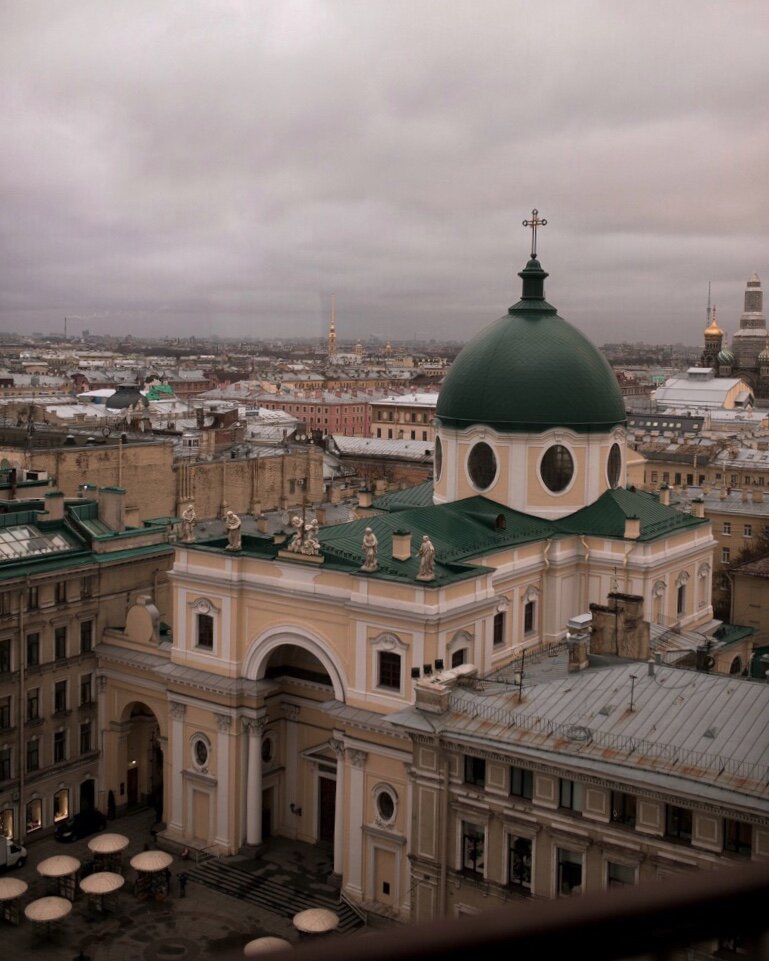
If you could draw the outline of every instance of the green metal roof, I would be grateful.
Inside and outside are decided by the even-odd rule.
[[[373,500],[373,507],[377,509],[392,512],[405,510],[418,507],[427,507],[433,505],[433,484],[431,480],[402,490],[392,491]]]
[[[697,518],[660,503],[657,495],[630,489],[607,490],[597,501],[558,521],[556,526],[563,532],[594,535],[612,538],[624,538],[625,520],[637,517],[640,521],[640,541],[649,541],[671,533],[709,523],[706,519]]]
[[[604,432],[626,421],[624,404],[616,378],[605,358],[582,333],[562,319],[544,297],[544,278],[548,277],[535,259],[519,275],[524,279],[522,299],[501,318],[487,327],[465,346],[452,365],[444,381],[438,400],[436,414],[440,425],[461,429],[482,423],[502,432],[541,432],[554,427],[566,427],[579,432]]]

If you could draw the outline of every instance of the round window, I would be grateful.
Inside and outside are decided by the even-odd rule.
[[[614,443],[611,448],[608,456],[607,467],[608,482],[611,488],[615,488],[619,485],[622,461],[622,457],[619,444]]]
[[[395,802],[393,797],[388,791],[382,791],[377,796],[376,802],[378,814],[383,821],[390,821],[394,817],[395,811]]]
[[[208,747],[205,741],[201,739],[197,739],[194,743],[193,749],[194,753],[194,757],[197,764],[202,767],[206,765],[208,758]]]
[[[435,438],[434,453],[434,465],[435,479],[440,480],[442,469],[442,459],[443,455],[442,450],[442,443],[440,437],[436,436]]]
[[[270,738],[266,738],[262,741],[261,750],[261,755],[263,763],[267,763],[271,761],[273,756],[273,746]]]
[[[574,473],[574,464],[573,459],[568,449],[562,445],[556,444],[549,448],[542,459],[540,469],[542,481],[549,490],[555,493],[563,491],[569,485]]]
[[[485,442],[479,442],[471,449],[468,460],[468,471],[471,481],[478,489],[485,490],[490,486],[494,479],[497,469],[497,461],[493,449]]]

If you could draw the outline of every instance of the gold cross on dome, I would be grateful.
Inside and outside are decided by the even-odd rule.
[[[536,259],[537,228],[547,225],[547,220],[538,216],[539,212],[535,207],[532,211],[532,220],[527,219],[522,221],[522,225],[525,227],[529,227],[532,231],[532,248],[531,257]]]

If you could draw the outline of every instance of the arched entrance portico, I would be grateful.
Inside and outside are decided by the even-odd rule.
[[[272,710],[245,722],[248,740],[245,786],[246,844],[259,845],[268,833],[280,833],[311,842],[326,841],[341,849],[341,835],[342,775],[338,758],[333,749],[333,719],[324,720],[319,706],[332,700],[345,702],[347,682],[343,665],[330,644],[304,630],[281,627],[257,639],[246,658],[244,672],[250,680],[279,683],[282,695],[279,719]],[[276,696],[273,685],[269,697]]]
[[[155,713],[143,702],[134,701],[124,707],[120,720],[120,736],[118,742],[117,773],[120,780],[117,786],[117,807],[123,810],[145,804],[153,806],[161,820],[163,807],[163,752],[161,744],[159,723]]]

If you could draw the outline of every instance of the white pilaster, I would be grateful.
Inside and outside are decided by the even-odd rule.
[[[262,840],[262,778],[261,755],[261,736],[265,721],[261,720],[244,722],[248,735],[248,760],[246,796],[246,842],[250,845],[259,845]]]
[[[367,756],[366,752],[358,750],[352,750],[347,753],[351,761],[350,776],[350,807],[348,848],[349,854],[349,862],[348,883],[344,886],[357,896],[362,897],[362,834],[364,803],[364,769]]]
[[[184,765],[184,718],[186,707],[183,703],[171,701],[170,705],[171,723],[171,745],[172,759],[171,768],[173,780],[172,785],[172,799],[170,829],[183,834],[183,789],[182,772]]]
[[[334,738],[330,743],[337,759],[335,799],[334,846],[333,869],[334,874],[342,876],[344,869],[343,859],[344,847],[343,841],[344,821],[344,792],[345,756],[343,740]]]
[[[214,835],[216,843],[224,845],[229,851],[232,846],[232,839],[230,835],[229,812],[229,764],[231,716],[222,714],[215,714],[218,727],[216,759],[217,785],[216,816],[216,823]]]

